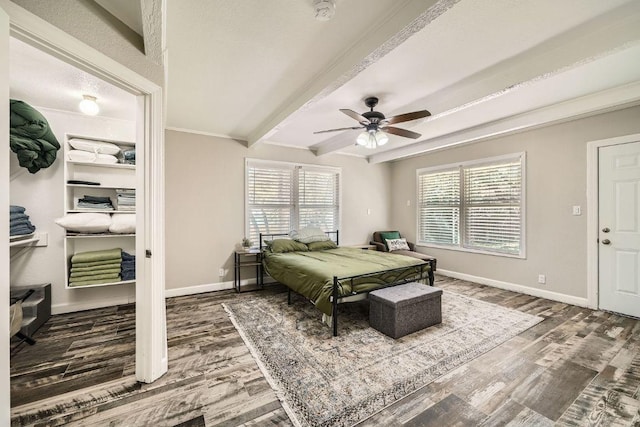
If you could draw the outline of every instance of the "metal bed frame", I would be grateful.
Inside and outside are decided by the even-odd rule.
[[[434,286],[433,275],[429,274],[431,266],[426,260],[423,264],[397,268],[377,271],[375,272],[343,277],[333,276],[333,284],[331,298],[332,309],[331,318],[333,337],[338,336],[338,304],[345,303],[347,298],[352,298],[359,295],[367,294],[374,290],[395,286],[415,281],[428,281],[430,286]],[[363,291],[353,291],[348,295],[340,296],[339,290],[341,282],[350,281],[353,289],[353,283],[355,279],[359,279],[367,277],[373,277],[385,273],[390,273],[397,272],[400,277],[400,273],[409,271],[410,270],[415,270],[416,274],[405,278],[396,280],[388,284],[379,286],[374,289]],[[274,238],[279,237],[288,237],[289,233],[260,233],[259,237],[260,243],[259,249],[264,252],[264,237]],[[331,239],[339,246],[339,230],[333,231],[325,232],[328,236],[335,235],[335,239]],[[291,305],[291,294],[292,290],[287,285],[288,293],[288,304]],[[261,274],[264,275],[264,268],[260,268]],[[430,268],[425,272],[427,265]],[[265,278],[261,277],[263,284]],[[262,259],[264,263],[264,257]]]

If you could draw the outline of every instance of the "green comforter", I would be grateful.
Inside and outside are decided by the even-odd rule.
[[[10,146],[12,151],[16,153],[21,167],[27,168],[31,173],[35,173],[41,169],[49,167],[55,161],[60,145],[52,131],[45,117],[35,109],[25,102],[17,100],[10,100]]]
[[[331,306],[330,297],[332,293],[334,276],[345,277],[380,272],[374,276],[353,280],[341,280],[339,290],[341,296],[346,296],[354,292],[367,291],[414,276],[419,273],[419,269],[408,269],[400,273],[396,272],[383,272],[386,270],[404,267],[425,265],[425,274],[428,270],[429,266],[419,259],[390,253],[349,248],[339,248],[330,250],[301,252],[273,253],[266,251],[264,265],[265,269],[270,276],[309,299],[325,314],[331,315]]]

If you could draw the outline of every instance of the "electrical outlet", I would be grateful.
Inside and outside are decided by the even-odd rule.
[[[220,268],[219,271],[219,276],[221,277],[225,276],[225,270],[224,268]]]
[[[546,282],[546,276],[543,274],[539,274],[538,277],[538,283],[541,284],[545,284]]]
[[[574,216],[577,216],[581,215],[581,206],[577,205],[574,205],[572,209],[572,212]]]

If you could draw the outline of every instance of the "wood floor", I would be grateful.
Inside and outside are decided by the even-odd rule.
[[[256,293],[238,295],[229,291],[167,299],[169,372],[152,384],[138,384],[134,377],[134,306],[130,305],[54,316],[33,336],[39,342],[34,346],[22,345],[11,360],[11,389],[12,425],[213,426],[290,426],[290,421],[221,305],[224,301],[255,297]],[[453,279],[437,276],[437,287],[544,317],[544,321],[396,403],[360,424],[364,426],[530,426],[569,425],[640,426],[640,321]],[[281,292],[282,288],[274,286],[262,292]]]

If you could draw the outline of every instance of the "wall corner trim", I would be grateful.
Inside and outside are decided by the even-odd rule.
[[[592,309],[598,309],[591,304],[587,298],[579,297],[560,293],[542,289],[534,288],[522,285],[506,282],[496,280],[447,270],[438,269],[437,274],[449,277],[468,281],[493,287],[551,300]]]

